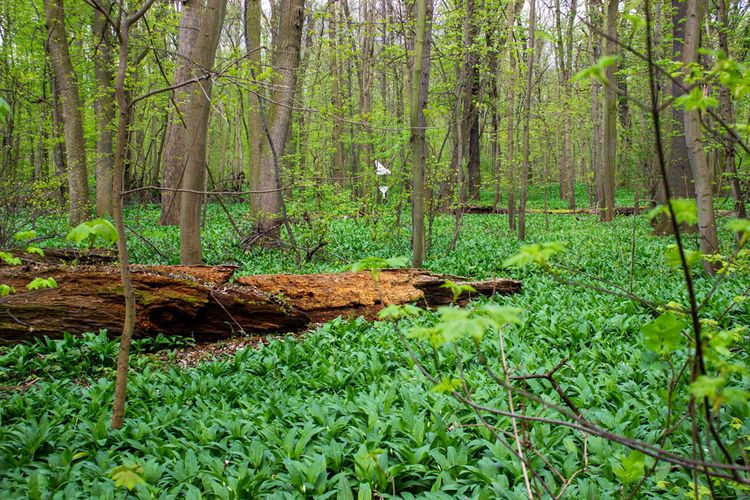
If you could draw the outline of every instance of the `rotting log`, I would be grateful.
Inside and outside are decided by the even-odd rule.
[[[601,210],[586,208],[568,209],[549,209],[545,211],[544,209],[535,209],[527,208],[525,213],[538,214],[561,215],[597,215]],[[504,207],[498,207],[479,205],[471,205],[464,207],[463,214],[500,214],[507,215],[508,209]],[[636,213],[635,207],[616,207],[615,210],[616,215],[623,215],[630,216]]]
[[[352,272],[306,275],[254,275],[237,278],[237,283],[252,286],[280,297],[289,304],[305,313],[314,322],[327,321],[340,315],[349,316],[361,315],[373,320],[385,304],[398,304],[415,303],[422,306],[433,307],[450,303],[453,299],[452,290],[441,286],[448,280],[472,286],[477,292],[461,294],[457,303],[464,306],[472,297],[518,293],[521,289],[521,282],[508,279],[497,279],[482,281],[469,281],[460,277],[435,274],[419,269],[382,270],[375,279],[369,272]]]
[[[385,304],[415,303],[428,306],[435,306],[452,302],[452,291],[441,287],[447,279],[472,285],[478,292],[462,295],[458,302],[464,305],[472,296],[517,293],[522,288],[519,281],[501,279],[471,282],[452,276],[434,274],[421,270],[385,270],[374,280],[370,272],[305,275],[261,275],[241,277],[232,283],[236,266],[132,266],[132,277],[137,301],[136,338],[159,334],[191,336],[198,341],[211,341],[229,337],[238,332],[294,332],[302,330],[312,323],[329,320],[339,316],[364,316],[372,320]],[[111,266],[76,266],[32,263],[19,266],[0,266],[0,284],[12,285],[17,292],[0,298],[0,343],[15,343],[43,336],[60,339],[65,332],[78,333],[107,329],[113,337],[121,332],[124,306],[118,268]],[[25,286],[35,277],[55,278],[58,288],[28,291]]]

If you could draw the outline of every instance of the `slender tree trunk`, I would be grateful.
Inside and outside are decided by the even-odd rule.
[[[746,209],[738,176],[735,158],[735,141],[734,136],[730,133],[726,133],[723,157],[725,167],[730,177],[729,181],[732,189],[733,196],[735,200],[735,210],[738,217],[743,218],[747,217]],[[720,24],[718,31],[719,45],[721,50],[729,57],[730,52],[729,43],[727,33],[730,28],[728,14],[728,2],[731,0],[717,0],[718,10],[718,20]],[[734,119],[730,92],[727,87],[722,86],[720,90],[720,110],[723,121],[729,124],[733,123]]]
[[[343,107],[340,88],[340,80],[342,76],[342,72],[340,68],[340,53],[339,38],[337,34],[339,27],[340,15],[339,17],[340,8],[338,2],[331,2],[330,6],[331,8],[329,24],[330,58],[332,82],[331,93],[331,104],[333,117],[331,142],[334,149],[332,161],[332,178],[338,185],[343,185],[345,181],[344,150],[341,141],[343,130]]]
[[[55,166],[55,174],[60,182],[59,190],[57,192],[58,200],[62,206],[65,199],[66,191],[66,183],[64,182],[67,168],[66,161],[65,145],[62,120],[62,112],[60,104],[59,93],[55,76],[51,73],[50,78],[50,83],[52,130],[54,141],[52,149],[52,160]]]
[[[262,88],[258,84],[253,76],[261,73],[261,21],[262,13],[260,0],[246,0],[245,7],[245,40],[249,59],[252,69],[249,80],[255,84],[255,92],[262,92]],[[266,142],[263,132],[263,127],[257,99],[251,92],[248,107],[249,111],[248,132],[248,144],[249,148],[248,159],[248,177],[250,186],[257,186],[260,182],[260,167],[261,155]],[[253,202],[255,198],[251,196],[249,201]]]
[[[690,165],[694,180],[698,211],[698,224],[700,236],[700,248],[702,253],[706,255],[717,253],[719,249],[716,228],[710,172],[703,143],[700,114],[698,110],[685,110],[684,117],[685,137]],[[703,0],[687,0],[687,9],[685,25],[685,35],[683,61],[686,67],[697,62],[701,28],[705,5]],[[713,265],[704,259],[704,268],[708,274],[714,274],[715,270]]]
[[[508,198],[508,213],[509,229],[514,232],[516,228],[516,211],[515,197],[516,191],[515,174],[515,118],[516,70],[517,72],[515,37],[515,1],[511,0],[508,4],[508,46],[509,62],[507,102],[507,151],[506,158],[507,158],[509,181]]]
[[[72,225],[76,225],[88,218],[88,186],[86,156],[80,100],[77,80],[70,56],[64,22],[64,11],[63,0],[45,0],[45,10],[48,38],[48,47],[57,85],[62,112],[62,122],[65,140],[69,194],[70,221]]]
[[[536,9],[536,0],[530,0],[529,36],[526,61],[527,65],[526,72],[526,91],[523,109],[524,116],[523,133],[523,168],[521,182],[521,193],[518,220],[518,239],[524,241],[526,236],[526,229],[525,222],[527,195],[527,188],[530,169],[530,154],[529,133],[531,112],[532,82],[535,54]]]
[[[684,132],[684,113],[682,108],[678,106],[672,106],[671,137],[671,144],[667,167],[667,178],[672,197],[677,198],[691,198],[695,196],[695,190],[692,173],[688,156],[688,149]],[[672,52],[675,62],[682,63],[684,52],[685,24],[687,3],[683,0],[671,0],[672,12]],[[672,234],[673,230],[669,217],[661,216],[654,221],[654,233],[660,235]],[[674,100],[683,94],[682,85],[677,81],[673,81],[671,85],[671,95]],[[657,201],[662,204],[667,203],[663,188],[659,187],[657,193]],[[694,228],[683,227],[684,230],[694,230]]]
[[[433,9],[433,0],[416,0],[416,22],[415,27],[416,37],[412,62],[410,104],[410,114],[412,165],[412,266],[418,268],[422,266],[425,258],[425,238],[424,209],[426,157],[426,121],[424,113],[428,98],[430,63],[431,28]]]
[[[304,0],[284,0],[279,8],[280,16],[279,32],[276,38],[276,50],[273,55],[274,87],[264,126],[267,130],[267,146],[262,149],[260,174],[257,185],[252,185],[251,189],[262,192],[251,195],[251,209],[255,218],[255,232],[271,239],[277,239],[279,234],[279,219],[282,218],[283,204],[279,171],[279,162],[284,153],[291,121],[300,55],[302,28],[304,17]]]
[[[362,160],[360,172],[362,179],[361,184],[364,201],[372,198],[375,187],[372,181],[374,177],[372,135],[370,123],[370,116],[372,108],[371,96],[372,92],[374,55],[374,37],[373,33],[374,25],[374,8],[371,0],[362,0],[364,22],[361,46],[361,52],[359,74],[359,96],[360,118],[362,129],[363,140],[361,144]]]
[[[208,78],[181,88],[174,97],[186,124],[184,139],[187,150],[182,181],[180,185],[182,189],[193,191],[201,191],[205,189],[206,179],[206,142],[211,106],[212,79]],[[213,68],[216,52],[223,23],[226,0],[200,0],[186,4],[181,22],[180,45],[186,67],[177,69],[175,73],[198,75]],[[180,206],[179,218],[180,234],[180,260],[183,265],[193,265],[202,263],[200,224],[203,194],[186,191],[179,194]]]
[[[604,199],[604,208],[602,215],[602,221],[610,221],[614,220],[615,198],[616,156],[617,140],[617,101],[615,71],[616,65],[610,65],[606,69],[607,84],[605,88],[605,111],[604,122],[602,183]],[[614,56],[616,52],[618,0],[607,0],[607,39],[605,43],[605,56]]]
[[[601,83],[595,79],[592,83],[591,110],[592,134],[590,150],[591,154],[591,168],[594,178],[594,190],[596,207],[601,208],[604,200],[602,166],[602,146],[601,104],[600,99]],[[588,0],[588,14],[591,27],[589,31],[589,43],[591,51],[591,62],[596,64],[601,54],[601,37],[598,32],[602,29],[602,5],[600,0]]]
[[[113,131],[115,115],[114,98],[112,91],[113,82],[111,65],[112,47],[112,37],[111,28],[101,13],[95,10],[93,14],[94,40],[95,44],[94,63],[95,78],[97,83],[97,95],[95,103],[97,122],[96,161],[96,213],[99,216],[112,214],[112,189],[114,162],[113,151]]]

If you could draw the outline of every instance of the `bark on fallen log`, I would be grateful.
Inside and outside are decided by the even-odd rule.
[[[236,268],[232,266],[132,266],[132,277],[137,303],[136,338],[159,334],[192,336],[198,341],[210,341],[229,337],[238,332],[292,332],[302,330],[312,322],[325,321],[341,315],[374,318],[383,305],[380,298],[387,304],[419,303],[434,306],[451,302],[451,290],[441,287],[447,278],[461,283],[461,278],[437,275],[421,270],[389,270],[381,272],[376,285],[369,272],[308,275],[263,275],[242,277],[231,283]],[[65,332],[78,333],[107,329],[113,337],[121,332],[124,310],[119,271],[117,267],[28,264],[21,266],[0,266],[0,283],[14,286],[16,293],[0,298],[0,343],[20,342],[42,336],[61,338]],[[522,287],[519,281],[501,279],[469,283],[478,291],[474,295],[518,293]],[[35,277],[56,279],[58,288],[29,291],[25,286]],[[465,303],[471,296],[465,293],[458,302]]]
[[[378,274],[377,283],[368,272],[353,272],[307,275],[255,275],[237,278],[237,283],[254,287],[281,297],[289,304],[305,313],[314,322],[327,321],[340,315],[351,316],[362,315],[369,319],[374,319],[385,304],[398,304],[415,303],[420,306],[433,307],[450,303],[453,297],[450,289],[442,287],[447,279],[460,284],[469,284],[476,289],[476,293],[463,293],[457,302],[463,306],[473,297],[517,293],[521,291],[521,282],[507,279],[499,279],[473,282],[460,277],[440,275],[417,269],[398,270],[385,270]]]
[[[561,215],[596,215],[602,212],[601,210],[587,208],[567,209],[550,209],[545,211],[544,209],[534,209],[528,208],[525,213],[538,214]],[[504,207],[499,207],[470,205],[464,208],[463,214],[502,214],[507,215],[508,209]],[[615,210],[616,215],[623,215],[630,216],[636,213],[635,207],[616,207]],[[641,213],[644,211],[641,208]]]

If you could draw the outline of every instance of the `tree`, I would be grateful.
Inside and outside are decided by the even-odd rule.
[[[282,216],[283,204],[279,163],[279,159],[284,153],[288,136],[297,80],[297,68],[299,64],[302,29],[304,17],[304,0],[282,0],[279,8],[279,31],[275,38],[274,51],[272,59],[274,87],[263,126],[268,146],[263,148],[258,179],[251,177],[251,189],[258,192],[251,194],[251,212],[255,219],[254,232],[271,239],[278,239],[279,227],[279,220]],[[259,105],[262,98],[258,95]]]
[[[604,200],[604,208],[602,215],[602,221],[613,221],[615,213],[615,186],[616,164],[617,132],[617,94],[615,76],[615,64],[610,64],[606,69],[607,84],[605,88],[605,100],[603,142],[602,191]],[[614,57],[616,53],[617,39],[617,22],[618,0],[607,0],[605,56]]]
[[[96,163],[96,216],[111,215],[112,211],[112,188],[114,163],[113,150],[113,130],[115,114],[112,86],[112,70],[111,66],[112,48],[112,31],[103,14],[95,10],[93,14],[94,54],[94,71],[98,89],[95,103],[97,120]]]
[[[523,166],[521,182],[521,192],[518,219],[518,239],[524,241],[526,233],[525,218],[528,182],[530,169],[530,142],[529,133],[531,114],[532,84],[533,72],[535,56],[536,6],[536,0],[530,0],[529,19],[529,32],[527,49],[526,54],[526,93],[523,105],[524,120],[523,129]]]
[[[172,124],[173,142],[167,144],[167,155],[172,154],[175,158],[166,157],[168,164],[184,159],[181,186],[184,191],[179,193],[180,259],[183,265],[202,264],[200,230],[200,216],[206,177],[206,138],[210,113],[212,87],[210,77],[175,90],[176,113],[180,115],[180,122]],[[183,55],[175,71],[177,84],[211,71],[213,65],[223,23],[226,0],[205,0],[186,4],[182,17],[180,35],[180,47],[177,52]],[[181,152],[177,152],[176,147],[181,144],[186,148]]]
[[[254,76],[259,74],[261,70],[261,21],[262,13],[260,0],[245,0],[245,25],[244,29],[246,46],[251,69],[250,74],[250,80],[253,84],[256,92],[261,91]],[[248,143],[249,147],[248,162],[248,178],[251,186],[258,185],[259,181],[261,154],[265,141],[261,116],[257,99],[251,94],[249,102],[248,123]]]
[[[226,1],[199,0],[186,3],[181,18],[177,58],[174,74],[174,84],[179,85],[172,93],[173,108],[170,113],[164,150],[164,159],[161,201],[162,209],[160,223],[164,225],[180,225],[182,233],[183,223],[193,225],[200,211],[200,201],[192,192],[185,204],[192,209],[186,220],[181,218],[182,198],[179,188],[190,186],[194,190],[204,190],[206,143],[211,85],[205,77],[212,69]],[[195,239],[192,234],[185,234],[193,243],[187,244],[193,248]],[[193,83],[181,85],[189,81]]]
[[[514,142],[515,130],[516,58],[515,33],[515,21],[516,1],[510,0],[507,7],[508,11],[507,17],[508,19],[508,43],[509,65],[508,91],[507,122],[507,157],[509,181],[508,200],[508,211],[509,229],[514,232],[516,228],[515,199],[516,191],[515,174],[515,146]]]
[[[726,133],[723,155],[725,167],[729,175],[729,181],[731,185],[733,196],[735,200],[735,210],[738,217],[743,218],[748,217],[746,211],[736,165],[735,150],[736,139],[732,133]],[[730,0],[717,0],[719,29],[718,30],[719,46],[722,52],[729,58],[730,52],[728,36],[730,29],[728,13],[728,4]],[[720,110],[723,121],[728,124],[732,124],[734,121],[730,91],[726,86],[722,86],[719,93],[720,99]]]
[[[68,48],[67,34],[64,23],[65,18],[63,0],[45,0],[45,11],[48,39],[49,54],[55,76],[56,86],[62,112],[62,122],[64,135],[69,193],[69,212],[71,225],[76,225],[88,218],[89,208],[87,166],[80,98],[77,79]]]
[[[433,0],[415,0],[416,15],[414,53],[412,61],[410,103],[411,152],[412,164],[412,267],[422,267],[425,257],[425,240],[424,207],[425,189],[424,182],[426,166],[426,142],[425,138],[426,122],[424,111],[427,104],[428,96],[430,65],[431,28],[433,11]]]
[[[700,237],[700,250],[705,255],[715,254],[719,251],[713,204],[713,193],[710,172],[703,143],[700,112],[698,109],[686,109],[683,116],[684,120],[685,138],[690,165],[694,181],[698,213],[698,225]],[[686,71],[690,71],[690,66],[696,63],[700,44],[701,25],[703,18],[705,6],[703,0],[687,0],[683,62]],[[708,274],[714,274],[715,269],[713,264],[704,259],[704,268]]]

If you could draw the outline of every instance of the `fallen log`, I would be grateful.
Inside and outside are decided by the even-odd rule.
[[[521,288],[521,282],[502,279],[474,282],[414,269],[382,271],[375,282],[369,272],[307,275],[262,275],[241,277],[232,283],[236,266],[132,266],[132,278],[137,303],[135,337],[144,337],[159,334],[191,336],[200,342],[227,338],[238,332],[297,332],[312,324],[338,317],[363,315],[372,320],[385,304],[415,303],[431,306],[449,303],[452,298],[451,290],[441,287],[447,279],[472,285],[478,292],[462,294],[459,304],[465,304],[472,296],[517,293]],[[124,316],[124,304],[118,268],[113,266],[76,266],[31,263],[20,266],[0,266],[0,283],[14,287],[17,292],[0,298],[0,343],[15,343],[43,336],[60,339],[65,332],[80,333],[106,329],[114,336],[120,333]],[[56,279],[57,288],[29,291],[25,286],[35,277]]]
[[[573,209],[547,209],[549,210],[527,208],[525,213],[536,214],[563,215],[596,215],[601,213],[602,209],[581,208]],[[463,214],[499,214],[508,215],[508,209],[504,207],[498,207],[474,205],[470,205],[463,208]],[[637,214],[635,207],[616,207],[615,210],[616,215],[624,215],[628,216]]]
[[[385,304],[400,304],[413,303],[425,307],[433,307],[450,303],[453,298],[451,290],[443,286],[447,280],[472,286],[477,292],[462,294],[458,300],[459,305],[465,305],[472,297],[518,293],[521,289],[521,282],[508,279],[497,279],[482,281],[468,281],[464,278],[446,275],[440,275],[417,269],[385,270],[379,273],[376,280],[367,272],[351,272],[309,275],[254,275],[237,278],[237,283],[254,287],[278,296],[297,309],[301,310],[314,322],[328,321],[340,315],[351,316],[361,315],[373,320]]]

